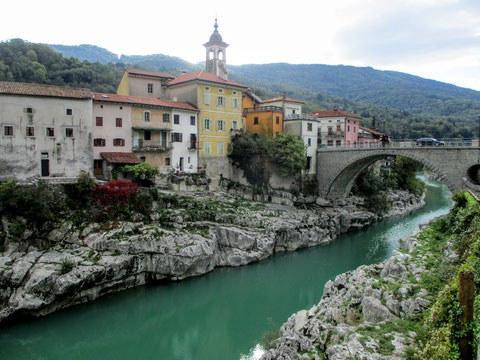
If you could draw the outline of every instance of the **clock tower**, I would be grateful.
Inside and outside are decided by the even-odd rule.
[[[214,31],[210,37],[209,41],[203,45],[206,47],[206,71],[214,74],[225,80],[228,80],[228,75],[226,67],[226,48],[230,45],[222,41],[222,36],[219,34],[218,29],[217,19],[215,19]]]

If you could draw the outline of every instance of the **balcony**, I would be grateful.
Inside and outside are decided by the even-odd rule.
[[[142,139],[138,139],[138,144],[134,144],[132,148],[133,152],[163,152],[171,150],[174,147],[170,144],[154,144],[146,141]]]
[[[344,132],[342,131],[330,131],[328,132],[324,132],[318,133],[323,137],[339,137],[343,138],[344,136]]]
[[[191,141],[188,146],[188,149],[191,150],[198,150],[200,149],[199,144],[197,141]]]
[[[274,106],[259,106],[261,107],[252,108],[248,108],[244,109],[244,114],[251,113],[270,112],[275,112],[282,113],[283,111],[282,107]]]
[[[305,114],[287,114],[289,115],[285,115],[284,120],[302,120],[317,121],[317,117],[315,115]]]

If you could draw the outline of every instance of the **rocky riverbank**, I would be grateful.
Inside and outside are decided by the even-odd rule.
[[[204,274],[219,266],[239,266],[264,259],[280,251],[289,251],[331,242],[341,233],[362,228],[378,220],[379,216],[365,210],[359,197],[333,203],[320,199],[299,208],[277,204],[248,201],[221,192],[185,193],[163,193],[164,197],[153,204],[154,212],[150,223],[136,222],[122,222],[111,224],[91,224],[81,229],[66,221],[48,233],[44,239],[32,239],[32,232],[27,230],[19,236],[17,225],[23,219],[15,219],[15,224],[2,216],[2,237],[4,241],[4,252],[0,254],[0,321],[11,320],[24,316],[41,316],[72,305],[94,300],[102,295],[155,281],[173,281]],[[399,192],[388,196],[393,206],[388,215],[408,212],[423,205],[423,199],[418,199],[409,193]]]
[[[425,310],[435,303],[438,294],[432,290],[436,272],[453,264],[458,258],[452,243],[432,245],[441,248],[440,253],[433,257],[430,237],[418,234],[413,237],[401,240],[398,248],[389,259],[382,263],[369,266],[364,266],[340,275],[325,285],[323,297],[319,303],[308,310],[302,310],[291,316],[280,330],[280,337],[272,344],[273,348],[262,355],[261,360],[284,359],[327,359],[331,360],[352,359],[406,359],[411,358],[417,347],[415,343],[419,321],[422,317]]]

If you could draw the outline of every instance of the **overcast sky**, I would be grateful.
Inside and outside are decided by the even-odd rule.
[[[450,83],[460,86],[480,90],[480,0],[299,0],[293,1],[247,0],[238,1],[220,0],[177,0],[135,1],[85,0],[76,2],[51,0],[38,1],[6,0],[1,5],[0,41],[19,38],[33,42],[70,45],[91,44],[105,48],[117,54],[140,55],[159,53],[179,57],[193,63],[205,60],[205,50],[202,44],[207,42],[213,30],[214,18],[218,17],[219,31],[224,41],[230,44],[227,53],[227,64],[253,64],[280,62],[299,64],[321,64],[367,66],[383,70],[395,70]]]

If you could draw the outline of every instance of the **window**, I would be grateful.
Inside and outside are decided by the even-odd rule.
[[[122,127],[122,118],[116,118],[116,127]]]
[[[170,159],[168,156],[166,159],[165,157],[165,164],[166,166],[170,166],[170,162],[171,164]]]
[[[219,93],[224,93],[224,89],[220,88],[218,90]]]
[[[53,137],[55,136],[55,132],[53,127],[47,127],[46,130],[46,136],[49,137]]]
[[[29,137],[33,137],[34,135],[34,127],[30,126],[27,126],[26,129],[26,136]]]
[[[148,93],[153,93],[153,84],[149,83],[147,86],[147,89]]]
[[[207,106],[211,105],[211,94],[204,94],[204,105],[208,105]]]
[[[333,144],[333,140],[328,140],[327,142],[327,146],[333,146],[334,142]]]
[[[203,144],[204,154],[209,155],[211,154],[211,143],[207,142],[206,142]]]
[[[219,142],[218,144],[217,142],[217,154],[223,156],[224,154],[224,144],[223,142]]]
[[[356,126],[353,127],[353,131],[355,134],[356,130]]]
[[[347,126],[347,131],[350,132],[350,125]]]
[[[279,116],[276,116],[276,124],[279,124]]]
[[[191,157],[188,157],[187,160],[187,161],[190,165],[191,161]]]
[[[237,91],[232,91],[232,95],[237,95]]]
[[[218,131],[225,131],[225,121],[223,120],[217,120],[216,129]]]
[[[292,114],[295,114],[295,109],[293,109],[292,112]]]
[[[72,115],[73,113],[72,109],[66,109],[66,115]]]
[[[143,156],[141,158],[140,156],[140,160],[142,163],[146,162],[146,158],[147,157]]]
[[[311,123],[307,123],[307,131],[313,131],[313,124]]]
[[[337,124],[336,129],[337,131],[341,131],[341,125],[339,124]]]
[[[183,134],[181,133],[173,132],[172,135],[172,140],[170,141],[175,142],[183,142]]]
[[[94,141],[94,146],[97,147],[104,147],[105,145],[105,139],[101,138],[95,138]]]
[[[73,128],[69,127],[65,128],[65,137],[73,137]]]
[[[113,139],[113,146],[125,146],[125,139],[120,138],[117,138]]]
[[[144,121],[146,122],[150,122],[151,115],[149,111],[145,111],[144,114]]]
[[[333,135],[333,129],[330,125],[328,128],[328,135]]]
[[[258,125],[259,121],[258,117],[254,117],[254,125]]]
[[[174,124],[177,124],[177,126],[180,122],[180,116],[178,114],[174,114],[173,119],[174,117]]]
[[[206,130],[210,130],[211,128],[211,120],[207,118],[204,118],[203,121],[203,129]]]
[[[232,108],[239,108],[239,99],[237,98],[232,98]]]
[[[168,113],[164,113],[163,116],[163,122],[165,123],[169,123],[170,121],[170,114]]]
[[[33,112],[33,108],[29,107],[28,107],[24,109],[24,112],[28,114],[32,114]]]
[[[196,117],[194,116],[190,116],[190,124],[191,126],[195,126],[196,124]]]
[[[307,142],[309,147],[311,146],[311,137],[310,139],[309,137]]]
[[[144,130],[144,140],[151,140],[151,131],[149,130]]]
[[[232,120],[232,130],[238,130],[238,124],[237,120]]]
[[[311,157],[309,156],[306,157],[307,160],[306,169],[309,170],[311,169]]]
[[[339,147],[341,146],[341,140],[336,140],[336,146]]]
[[[219,106],[225,106],[225,97],[223,96],[217,96],[217,98],[216,105]]]
[[[96,117],[96,126],[103,126],[103,117]]]
[[[210,91],[210,87],[209,86],[205,86],[205,91]]]

